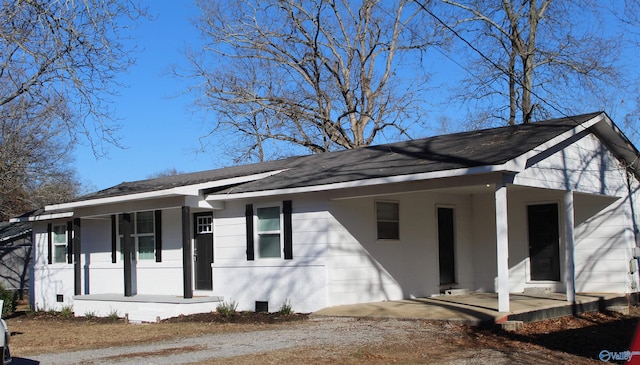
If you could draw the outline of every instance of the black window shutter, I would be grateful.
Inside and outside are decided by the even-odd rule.
[[[162,215],[162,210],[155,210],[154,214],[155,216],[155,254],[156,262],[162,262],[162,223],[161,219]]]
[[[73,236],[73,251],[74,273],[74,295],[81,295],[82,293],[81,259],[82,244],[81,237],[81,218],[74,218],[72,222]]]
[[[112,263],[116,263],[117,261],[117,235],[118,235],[116,222],[117,216],[115,215],[111,215],[111,253]]]
[[[73,262],[73,237],[72,239],[73,233],[73,224],[72,220],[67,222],[67,227],[66,231],[67,235],[67,256],[68,264],[72,264]]]
[[[284,227],[283,225],[284,233],[284,259],[289,260],[293,259],[292,246],[292,201],[288,200],[283,202],[283,211]]]
[[[52,234],[52,224],[48,222],[47,229],[47,260],[48,264],[52,264],[53,262],[52,252],[53,250],[52,244],[53,240]]]
[[[247,204],[245,212],[246,224],[246,240],[247,245],[246,249],[247,261],[254,261],[254,244],[253,209],[253,204]]]

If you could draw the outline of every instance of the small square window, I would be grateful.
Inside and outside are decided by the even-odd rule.
[[[392,240],[399,240],[399,204],[394,202],[376,202],[377,235],[377,238],[381,240],[387,239]]]
[[[197,234],[212,233],[213,229],[212,227],[213,217],[211,216],[201,216],[197,217]]]

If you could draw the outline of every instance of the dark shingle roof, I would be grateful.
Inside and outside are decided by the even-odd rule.
[[[161,190],[284,169],[287,171],[262,179],[219,190],[218,193],[239,192],[251,192],[265,190],[294,188],[375,178],[503,164],[553,138],[600,114],[594,113],[527,124],[458,133],[408,141],[307,156],[294,157],[281,160],[157,178],[132,182],[125,182],[113,187],[88,195],[76,200],[87,200]]]
[[[308,160],[301,159],[292,162],[289,170],[276,175],[228,189],[219,193],[234,193],[293,188],[403,175],[503,164],[592,118],[600,113],[590,114],[535,123],[437,136],[429,138],[316,155]]]

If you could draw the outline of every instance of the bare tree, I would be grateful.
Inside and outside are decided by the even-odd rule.
[[[115,76],[132,65],[131,49],[122,44],[127,35],[126,28],[132,26],[137,18],[146,14],[129,0],[5,0],[0,5],[0,156],[0,218],[4,219],[45,204],[58,202],[74,196],[80,187],[70,163],[69,155],[73,145],[79,141],[89,142],[96,154],[103,154],[105,143],[117,144],[116,129],[110,110],[109,100],[117,85]]]
[[[68,156],[71,148],[67,131],[58,126],[56,115],[64,112],[65,103],[52,103],[41,106],[34,104],[25,98],[21,98],[0,108],[0,220],[4,220],[50,203],[60,202],[75,196],[81,187],[73,170],[69,168],[70,160]]]
[[[100,147],[101,142],[117,143],[109,102],[109,98],[114,92],[116,84],[115,75],[124,71],[132,64],[131,49],[124,46],[123,41],[127,36],[127,28],[131,27],[136,19],[145,14],[130,0],[6,0],[0,6],[0,108],[12,108],[11,103],[22,103],[21,99],[27,99],[31,105],[41,106],[53,103],[65,104],[64,112],[54,116],[60,121],[56,126],[64,128],[73,141],[79,135],[85,136],[95,148]],[[96,149],[96,153],[105,152]]]
[[[167,168],[151,174],[146,177],[149,179],[172,176],[183,174],[184,172],[181,171],[176,169],[175,167],[170,167],[172,168]]]
[[[365,0],[355,2],[346,0],[243,0],[230,6],[224,1],[197,1],[203,15],[195,21],[206,43],[201,51],[187,53],[193,67],[188,76],[194,76],[202,82],[194,89],[200,93],[199,106],[215,112],[217,119],[214,128],[215,133],[232,133],[248,144],[240,158],[260,160],[297,148],[315,153],[339,149],[348,149],[369,145],[383,133],[406,135],[409,124],[419,122],[423,113],[415,100],[422,95],[425,78],[420,66],[420,55],[434,40],[428,33],[433,27],[426,23],[416,4],[408,0],[385,1]],[[414,66],[403,78],[401,70],[408,65]],[[417,57],[408,58],[409,52],[414,52]]]
[[[487,0],[441,0],[441,6],[436,9],[423,6],[424,10],[442,22],[462,40],[473,61],[466,65],[471,75],[463,83],[463,98],[467,100],[480,100],[492,110],[486,116],[503,119],[510,124],[527,123],[536,118],[542,118],[563,113],[582,111],[587,101],[602,97],[603,90],[614,85],[619,88],[623,83],[621,64],[617,58],[621,45],[620,36],[606,36],[603,27],[604,21],[598,17],[606,10],[599,1],[505,0],[499,2]]]

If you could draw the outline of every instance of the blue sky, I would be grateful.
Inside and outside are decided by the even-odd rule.
[[[81,180],[91,190],[103,189],[122,182],[144,179],[155,173],[172,168],[185,172],[204,170],[220,166],[220,162],[214,160],[213,155],[197,154],[193,152],[199,147],[198,138],[206,133],[202,116],[194,113],[190,107],[191,99],[187,96],[180,96],[188,85],[167,74],[171,65],[185,62],[182,50],[188,44],[197,42],[198,34],[189,21],[198,11],[191,2],[153,1],[148,4],[150,13],[155,17],[154,21],[143,21],[135,32],[136,42],[139,48],[136,56],[137,62],[121,80],[129,86],[118,91],[120,96],[113,99],[113,106],[122,128],[118,134],[125,149],[110,147],[106,158],[96,159],[88,146],[78,146],[75,155],[75,165]]]
[[[108,146],[108,156],[96,159],[89,146],[77,146],[75,153],[75,168],[87,192],[104,189],[122,182],[145,179],[156,173],[174,168],[181,172],[192,172],[228,166],[232,161],[210,149],[205,153],[196,151],[200,147],[199,138],[208,133],[204,113],[195,111],[192,106],[193,96],[181,95],[190,84],[172,77],[169,73],[170,65],[186,65],[183,49],[188,45],[195,45],[199,40],[199,34],[190,21],[199,13],[192,1],[155,0],[147,3],[149,13],[154,17],[153,21],[142,21],[134,33],[134,41],[139,49],[135,56],[137,62],[120,80],[129,87],[118,90],[119,96],[113,99],[115,113],[122,128],[117,134],[124,149]],[[449,62],[431,58],[427,67],[431,68],[439,64],[438,68],[455,67]],[[439,130],[435,129],[424,133],[430,136]],[[435,79],[434,84],[445,82]],[[444,110],[436,110],[439,115]]]
[[[115,113],[122,128],[118,133],[121,144],[126,148],[109,147],[108,156],[97,159],[88,146],[77,146],[75,153],[75,167],[86,190],[92,191],[106,188],[123,182],[145,179],[156,173],[173,168],[183,172],[200,171],[224,166],[230,163],[223,153],[217,154],[211,144],[207,153],[197,153],[199,138],[208,132],[204,113],[195,111],[192,106],[193,96],[182,95],[189,84],[169,75],[170,65],[185,65],[186,61],[182,51],[188,45],[198,44],[199,35],[190,22],[198,13],[196,6],[190,1],[154,0],[147,3],[150,14],[154,17],[154,21],[142,21],[134,34],[138,51],[135,55],[137,62],[120,80],[129,86],[118,91],[120,95],[112,100]],[[443,57],[437,52],[433,52],[425,65],[433,74],[432,85],[450,82],[451,78],[464,72],[450,60]],[[438,117],[460,114],[459,110],[451,111],[452,106],[433,104],[428,117],[435,122],[429,130],[422,130],[419,137],[441,132]],[[430,102],[435,97],[446,98],[447,90],[441,89],[430,97]],[[622,118],[611,110],[607,110],[618,125],[622,127]],[[637,59],[637,48],[632,53],[627,59]]]

